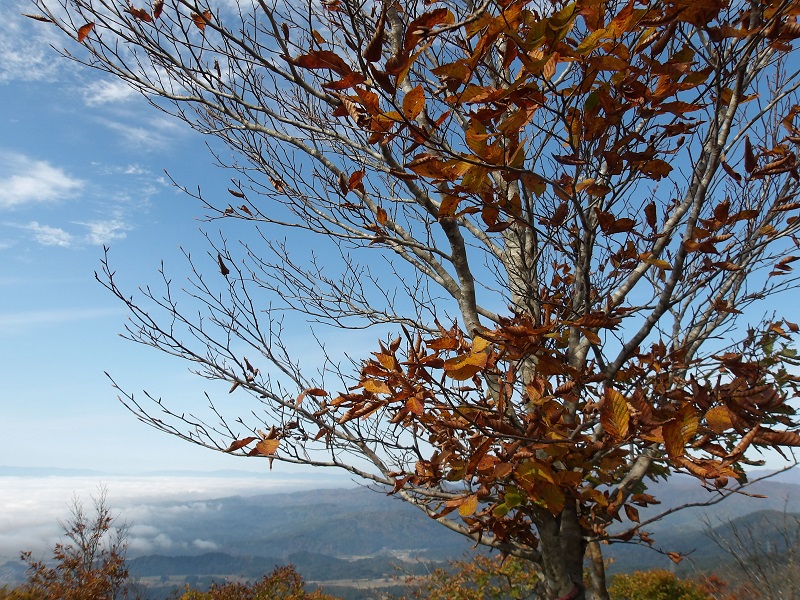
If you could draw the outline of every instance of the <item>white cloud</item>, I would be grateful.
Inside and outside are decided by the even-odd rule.
[[[132,525],[129,549],[134,555],[184,547],[152,524],[154,517],[161,521],[180,510],[197,515],[216,508],[217,503],[204,501],[206,499],[287,491],[300,488],[311,489],[320,485],[320,475],[312,473],[307,479],[282,479],[274,471],[270,477],[213,477],[200,475],[177,477],[112,476],[95,477],[85,476],[51,476],[45,477],[11,476],[0,477],[0,555],[0,562],[18,557],[20,550],[29,549],[36,555],[42,554],[55,543],[60,532],[58,520],[68,517],[68,506],[73,495],[80,498],[87,507],[91,505],[90,496],[96,494],[100,485],[107,487],[109,504],[121,520]],[[191,544],[196,548],[210,549],[211,541],[198,539]],[[158,503],[166,501],[186,501],[178,506],[167,506]],[[343,479],[340,485],[349,486],[348,479]]]
[[[124,239],[127,231],[131,229],[125,222],[114,218],[113,220],[78,223],[87,227],[89,231],[85,238],[88,243],[95,245],[103,245],[115,240]]]
[[[192,543],[195,548],[202,550],[215,550],[219,549],[218,544],[210,540],[195,539]]]
[[[0,38],[0,82],[54,80],[60,68],[70,68],[70,61],[58,57],[51,46],[63,45],[64,38],[53,25],[34,21],[24,16],[23,13],[37,12],[30,2],[16,2],[11,6],[4,7],[3,34]]]
[[[95,106],[104,104],[124,102],[129,100],[139,95],[137,91],[129,85],[120,80],[113,80],[104,79],[91,82],[81,88],[81,93],[85,103],[89,106]]]
[[[35,241],[40,244],[46,246],[53,246],[68,247],[73,244],[73,236],[64,230],[60,228],[40,224],[36,221],[32,221],[26,225],[20,227],[31,232]]]
[[[0,209],[13,209],[30,204],[57,201],[74,196],[85,185],[82,180],[70,176],[62,169],[54,166],[45,161],[37,160],[18,153],[0,151]]]
[[[133,125],[125,122],[106,118],[98,118],[99,122],[120,135],[132,146],[149,149],[163,149],[169,147],[175,136],[184,132],[184,128],[179,126],[175,119],[163,117],[150,118],[147,127]]]

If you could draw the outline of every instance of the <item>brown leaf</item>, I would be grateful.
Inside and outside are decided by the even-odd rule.
[[[744,160],[745,168],[748,173],[752,173],[757,167],[757,163],[751,143],[748,136],[746,136],[745,139]]]
[[[678,564],[683,560],[683,556],[681,554],[674,552],[667,552],[667,555],[673,563]]]
[[[731,415],[728,409],[724,406],[715,406],[707,411],[705,415],[706,422],[711,430],[719,434],[732,427]]]
[[[663,424],[662,429],[662,435],[664,440],[665,448],[669,457],[673,459],[684,456],[685,450],[685,442],[682,431],[682,423],[676,419],[672,419]]]
[[[125,10],[135,18],[135,19],[147,22],[152,22],[152,18],[149,13],[145,9],[141,9],[131,6]]]
[[[445,361],[443,368],[448,377],[457,380],[465,380],[469,379],[486,367],[488,359],[488,354],[481,352],[477,353],[472,353],[452,358]]]
[[[367,62],[374,63],[379,61],[382,55],[382,51],[384,40],[386,17],[386,4],[382,4],[381,11],[376,27],[375,33],[367,46],[362,53],[362,56]]]
[[[191,14],[191,18],[196,27],[203,32],[208,22],[210,22],[212,15],[210,11],[204,11],[202,14],[194,13]]]
[[[255,437],[249,437],[239,440],[235,440],[224,452],[233,452],[244,447],[248,445],[259,438]]]
[[[245,194],[242,193],[238,191],[228,188],[229,193],[234,196],[238,198],[245,198]]]
[[[362,182],[366,172],[362,169],[351,174],[348,181],[347,188],[350,192],[356,189],[363,189]]]
[[[385,226],[388,221],[388,215],[385,209],[378,207],[376,214],[377,221],[381,226]]]
[[[644,209],[646,220],[651,229],[656,230],[657,222],[657,215],[655,203],[651,202]]]
[[[633,506],[625,503],[624,508],[626,515],[630,521],[635,522],[640,522],[639,511]]]
[[[164,0],[154,0],[152,5],[153,13],[153,19],[159,19],[163,11]]]
[[[218,252],[218,262],[220,269],[221,274],[222,274],[227,277],[229,275],[230,271],[224,263],[224,262],[220,254]]]
[[[411,412],[421,417],[424,413],[424,405],[422,401],[415,396],[407,400],[406,404],[406,408]]]
[[[90,22],[80,27],[77,32],[77,38],[78,42],[83,42],[87,37],[94,27],[96,23]]]
[[[312,70],[324,69],[331,70],[344,77],[353,71],[342,58],[334,52],[326,50],[313,50],[307,54],[299,56],[290,60],[294,65],[301,68]]]

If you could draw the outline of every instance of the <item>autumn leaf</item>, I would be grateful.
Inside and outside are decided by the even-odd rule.
[[[388,221],[388,215],[385,209],[379,206],[376,212],[376,217],[378,222],[381,226],[385,226]]]
[[[265,456],[269,456],[275,454],[280,444],[280,439],[262,439],[255,447],[255,449],[258,454]]]
[[[131,6],[125,11],[132,15],[135,19],[147,22],[152,22],[152,18],[149,13],[145,9],[141,9]]]
[[[667,555],[673,563],[678,564],[683,560],[683,556],[681,554],[674,552],[667,552]]]
[[[666,451],[669,457],[673,459],[684,456],[685,451],[685,442],[682,431],[682,423],[676,419],[671,419],[662,425],[662,434]]]
[[[240,440],[236,440],[224,451],[230,453],[242,448],[248,445],[259,438],[255,437],[248,437]]]
[[[386,4],[381,4],[381,12],[376,26],[374,35],[367,46],[362,53],[362,57],[367,61],[372,63],[378,62],[381,58],[384,41],[384,37],[386,20]]]
[[[710,429],[716,433],[722,433],[733,426],[732,424],[730,412],[725,406],[717,406],[708,410],[705,415],[705,419]]]
[[[461,503],[458,508],[458,512],[460,516],[465,517],[470,516],[476,512],[478,505],[478,499],[476,494],[472,494],[466,498]]]
[[[90,22],[80,27],[77,32],[77,38],[78,42],[83,42],[94,28],[95,24],[94,22]]]
[[[221,254],[218,253],[218,262],[221,274],[225,276],[226,277],[229,275],[230,271],[228,267],[225,264],[222,257],[221,258]]]
[[[202,31],[206,28],[207,23],[211,21],[212,15],[210,11],[204,11],[202,14],[194,13],[191,14],[191,18],[196,27]]]
[[[403,112],[409,120],[415,120],[422,112],[425,102],[425,95],[424,90],[421,84],[420,84],[413,88],[404,96],[402,104]]]
[[[745,139],[744,160],[745,168],[748,173],[753,173],[757,166],[756,158],[748,135]]]
[[[424,413],[424,404],[420,399],[415,396],[411,398],[406,402],[406,406],[409,411],[421,417]]]
[[[486,367],[489,356],[484,353],[472,353],[448,359],[444,364],[445,373],[452,379],[459,380],[464,380],[469,379]]]
[[[604,393],[604,401],[601,407],[600,416],[601,423],[606,431],[613,437],[617,439],[624,439],[628,434],[630,419],[630,414],[626,398],[618,391],[613,388],[607,387]]]
[[[153,13],[153,19],[159,19],[163,11],[164,0],[154,0],[152,5]]]
[[[640,520],[638,509],[630,504],[624,504],[624,510],[626,515],[630,521],[638,523]]]

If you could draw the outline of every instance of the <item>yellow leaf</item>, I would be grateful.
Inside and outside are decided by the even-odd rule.
[[[472,348],[472,352],[475,353],[482,352],[491,345],[491,341],[485,338],[479,336],[475,336],[477,337],[473,340]]]
[[[662,434],[666,451],[671,459],[682,457],[685,452],[685,442],[682,431],[682,423],[676,419],[672,419],[662,425]]]
[[[666,261],[661,259],[654,259],[649,257],[644,259],[644,262],[665,270],[671,270],[672,268],[670,264]]]
[[[391,394],[391,389],[384,382],[373,379],[366,379],[362,384],[363,388],[367,391],[372,393]]]
[[[705,415],[706,422],[711,430],[718,434],[723,432],[732,427],[732,423],[729,410],[724,406],[717,406],[708,410]]]
[[[630,419],[630,415],[627,400],[621,393],[612,388],[605,388],[605,396],[604,401],[601,407],[600,416],[601,423],[606,431],[613,437],[618,439],[622,439],[626,437],[628,433]]]
[[[255,448],[260,455],[269,456],[275,454],[280,444],[280,440],[276,439],[264,439],[257,444]]]
[[[476,494],[473,494],[464,499],[464,500],[459,506],[458,511],[460,516],[465,517],[470,516],[476,512],[478,505],[478,499]]]
[[[443,367],[448,377],[457,380],[465,380],[470,378],[485,368],[488,359],[488,355],[483,353],[475,353],[456,357],[449,359],[445,362]]]

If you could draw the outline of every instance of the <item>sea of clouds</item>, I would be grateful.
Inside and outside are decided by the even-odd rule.
[[[91,515],[92,500],[102,489],[106,490],[108,504],[119,518],[130,524],[129,553],[136,555],[163,552],[187,551],[191,553],[218,549],[213,541],[199,538],[191,542],[176,542],[150,523],[161,522],[170,515],[165,512],[189,512],[201,519],[204,512],[216,510],[214,499],[235,496],[247,496],[316,488],[349,487],[353,485],[348,479],[321,473],[294,474],[288,475],[273,472],[262,474],[218,474],[214,476],[199,474],[125,476],[116,475],[44,476],[7,475],[0,478],[0,563],[18,559],[21,551],[30,549],[37,558],[46,557],[63,532],[59,522],[68,519],[73,501],[77,498]]]

